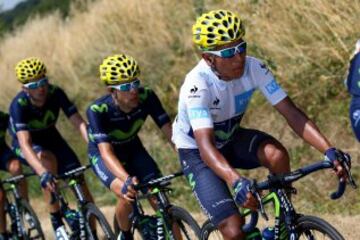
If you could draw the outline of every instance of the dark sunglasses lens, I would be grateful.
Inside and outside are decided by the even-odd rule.
[[[222,51],[221,52],[221,56],[224,58],[230,58],[234,56],[235,54],[235,48],[229,48],[231,49],[226,49]]]
[[[28,85],[27,88],[30,89],[37,89],[38,87],[38,83],[36,82],[33,83]]]
[[[140,84],[140,80],[137,80],[132,83],[132,87],[136,89],[139,88]]]
[[[120,90],[123,91],[129,91],[131,87],[131,84],[129,83],[124,84],[120,85]]]
[[[237,52],[242,53],[246,51],[247,47],[247,43],[245,41],[244,43],[238,46],[237,48]]]

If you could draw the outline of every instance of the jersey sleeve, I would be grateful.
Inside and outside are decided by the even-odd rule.
[[[100,106],[96,104],[92,104],[87,110],[86,114],[89,122],[88,124],[89,130],[89,137],[90,141],[94,142],[97,144],[104,142],[110,142],[110,139],[108,135],[108,131],[106,127],[106,116],[105,114],[107,109],[108,109],[106,104],[103,104]]]
[[[57,100],[59,103],[61,108],[65,114],[68,118],[72,116],[74,114],[78,112],[77,108],[76,107],[69,99],[65,92],[60,88],[56,87],[55,92],[56,90],[56,96]]]
[[[160,129],[164,124],[171,122],[170,121],[170,119],[168,115],[164,109],[159,99],[155,93],[155,92],[150,89],[146,88],[144,90],[146,95],[147,93],[148,95],[146,103],[147,107],[152,118],[155,122]]]
[[[10,106],[9,112],[11,121],[11,125],[12,129],[15,133],[22,130],[29,130],[28,124],[29,120],[26,116],[26,113],[28,105],[29,104],[28,99],[22,97],[18,97],[13,100],[13,101]]]
[[[262,93],[266,98],[272,105],[275,105],[288,96],[285,92],[276,81],[274,76],[267,66],[259,60],[255,59],[253,63],[252,61],[253,66],[251,68],[251,73],[256,81],[258,87]]]
[[[187,79],[191,81],[188,81],[183,87],[182,91],[182,95],[184,99],[186,107],[186,110],[192,129],[195,130],[203,128],[213,128],[213,121],[210,112],[209,102],[210,102],[209,90],[208,89],[205,81],[198,76],[198,78],[192,79]]]
[[[346,84],[347,82],[348,91],[353,95],[355,95],[360,96],[360,53],[357,53],[352,59],[350,62],[350,66],[349,68]]]

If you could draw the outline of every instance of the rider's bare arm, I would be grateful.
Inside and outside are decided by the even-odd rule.
[[[289,125],[294,131],[298,135],[311,145],[322,153],[323,153],[332,146],[326,137],[321,133],[319,129],[315,124],[315,123],[308,118],[305,113],[300,110],[292,101],[289,97],[287,97],[281,101],[274,106],[280,114],[284,116],[287,121]]]

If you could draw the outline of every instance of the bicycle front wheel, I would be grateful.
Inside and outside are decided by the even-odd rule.
[[[297,219],[296,228],[297,232],[299,235],[299,239],[304,239],[329,240],[344,240],[344,237],[332,226],[327,222],[322,219],[319,218],[314,216],[302,216]]]
[[[96,206],[96,205],[90,202],[85,205],[84,209],[85,215],[85,220],[86,230],[88,234],[88,238],[86,238],[92,240],[103,239],[115,239],[115,236],[110,226],[105,217],[102,213]],[[95,225],[94,227],[92,223],[91,225],[91,221],[95,221]]]
[[[199,226],[192,216],[184,209],[180,207],[174,206],[173,206],[169,208],[169,214],[173,223],[174,223],[173,228],[173,232],[176,239],[184,239],[188,240],[195,239],[199,239],[200,237],[200,228]]]
[[[43,240],[45,239],[41,226],[40,222],[35,212],[29,203],[23,199],[21,199],[19,208],[21,212],[21,214],[22,220],[21,218],[23,229],[24,239],[35,240],[40,239],[38,240]]]
[[[221,232],[217,229],[215,225],[209,220],[207,220],[203,225],[201,229],[200,239],[203,240],[219,240],[223,239]]]

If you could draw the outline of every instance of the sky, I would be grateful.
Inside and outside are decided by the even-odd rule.
[[[19,3],[23,1],[26,1],[24,0],[0,0],[0,5],[2,6],[2,10],[6,10],[10,9],[14,7]]]

